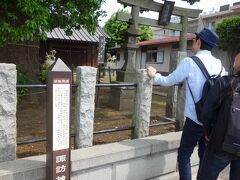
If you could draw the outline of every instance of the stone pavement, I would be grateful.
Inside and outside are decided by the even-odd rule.
[[[179,177],[178,172],[173,172],[175,173],[171,173],[166,175],[162,177],[152,178],[146,180],[179,180]],[[229,180],[229,165],[228,167],[223,170],[225,171],[222,171],[217,180]],[[193,166],[192,169],[192,180],[196,180],[196,175],[198,168],[198,166]]]
[[[227,166],[220,174],[217,180],[229,180],[229,166]],[[196,175],[198,166],[196,166],[192,168],[192,171],[193,175],[192,180],[196,180]]]

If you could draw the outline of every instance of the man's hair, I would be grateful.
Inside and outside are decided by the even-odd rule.
[[[196,37],[196,42],[199,38],[201,41],[201,45],[200,49],[202,50],[206,50],[210,51],[214,48],[205,43],[205,41],[204,41],[200,38],[197,36]]]
[[[234,49],[233,54],[235,58],[240,52],[240,46],[235,46],[238,48]]]
[[[235,54],[236,56],[239,52],[240,54],[240,45],[236,50]]]

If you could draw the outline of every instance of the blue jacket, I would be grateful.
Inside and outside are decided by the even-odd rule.
[[[226,155],[226,153],[222,151],[222,146],[226,132],[228,124],[229,115],[231,107],[232,97],[233,92],[232,88],[232,82],[233,78],[238,78],[238,82],[240,77],[239,75],[235,75],[233,76],[224,76],[218,79],[216,83],[214,85],[209,92],[206,100],[203,107],[202,116],[204,131],[206,135],[210,138],[210,143],[209,141],[208,149],[212,152],[219,155]]]

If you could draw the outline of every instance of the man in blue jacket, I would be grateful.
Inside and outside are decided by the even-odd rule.
[[[226,166],[230,164],[229,180],[240,180],[240,156],[233,152],[239,152],[235,148],[237,146],[239,151],[238,137],[234,136],[234,141],[231,141],[231,143],[227,142],[228,149],[233,146],[235,147],[229,151],[224,149],[224,141],[229,125],[232,109],[231,105],[233,100],[234,95],[239,94],[240,76],[240,49],[238,49],[236,53],[235,59],[233,67],[236,73],[234,75],[224,76],[218,79],[214,85],[209,92],[203,107],[202,113],[203,121],[203,125],[206,137],[209,141],[208,146],[203,159],[201,168],[200,168],[197,179],[200,180],[216,180],[219,174]],[[239,123],[234,123],[235,131],[239,132]],[[236,113],[237,121],[239,120],[239,116],[237,115],[237,111],[233,111]],[[239,103],[237,99],[234,101]]]
[[[149,77],[154,78],[154,83],[164,86],[172,86],[180,83],[187,80],[189,87],[187,85],[186,92],[185,117],[186,117],[179,148],[178,151],[178,163],[180,180],[192,180],[190,158],[193,152],[195,146],[198,144],[198,153],[200,160],[200,165],[206,147],[206,143],[203,130],[202,123],[198,121],[196,113],[195,108],[194,102],[198,102],[201,97],[202,89],[204,84],[206,80],[204,76],[196,63],[189,57],[184,58],[186,59],[181,60],[176,69],[172,73],[167,76],[163,76],[159,73],[157,73],[156,69],[152,67],[148,67],[147,69]],[[225,69],[222,70],[222,65],[220,60],[214,57],[211,53],[212,49],[217,46],[218,37],[215,32],[207,28],[203,28],[199,33],[195,33],[197,37],[193,40],[192,49],[193,53],[200,59],[205,66],[207,70],[210,75],[218,75],[222,71],[221,75],[225,75]],[[191,88],[192,93],[193,97],[191,96],[189,88]]]

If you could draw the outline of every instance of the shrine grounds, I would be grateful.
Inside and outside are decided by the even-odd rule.
[[[17,142],[28,140],[35,139],[45,138],[46,130],[46,89],[29,89],[27,94],[18,100],[17,109]],[[111,107],[109,103],[110,93],[110,87],[101,87],[99,91],[95,91],[100,93],[98,93],[98,101],[95,105],[94,131],[117,128],[123,128],[132,126],[132,111],[121,111],[115,110]],[[115,142],[127,139],[131,139],[131,130],[126,130],[128,131],[123,131],[110,133],[98,134],[94,135],[93,145]],[[19,158],[36,155],[45,154],[46,152],[46,142],[39,142],[23,145],[18,145],[17,150],[17,157]],[[151,124],[160,122],[165,121],[160,118],[161,115],[165,115],[165,104],[166,98],[165,96],[153,95],[152,97],[151,114]],[[151,127],[150,130],[150,135],[162,134],[165,133],[175,131],[175,125],[163,125],[165,126]],[[73,89],[73,93],[71,109],[71,133],[74,134],[74,121],[75,115],[74,96],[75,94]],[[153,92],[158,93],[166,93],[167,89],[162,87],[154,87]],[[72,137],[72,148],[74,148],[74,140]]]

